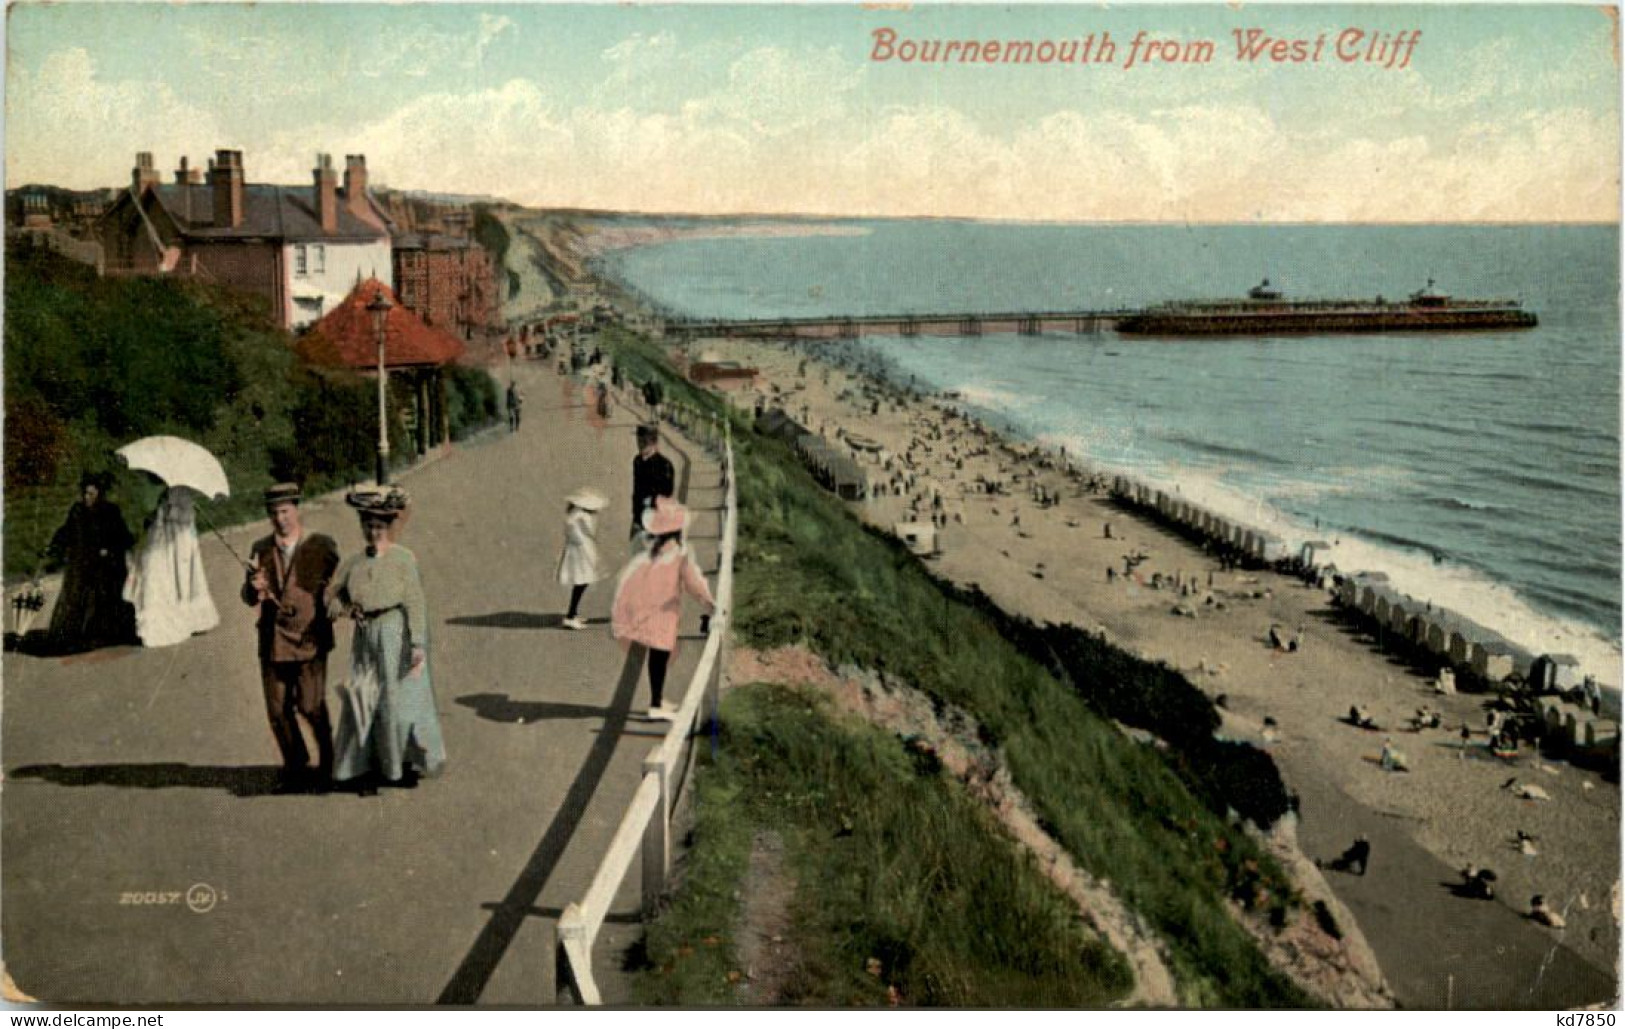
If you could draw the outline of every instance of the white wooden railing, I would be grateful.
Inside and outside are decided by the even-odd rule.
[[[733,566],[737,535],[737,510],[731,432],[725,421],[720,442],[724,492],[719,568],[714,597],[716,606],[702,653],[676,717],[660,745],[644,759],[642,780],[584,896],[566,906],[557,923],[555,957],[558,1002],[597,1005],[603,1002],[592,973],[592,954],[595,941],[620,885],[641,850],[643,912],[648,913],[665,890],[671,865],[673,809],[694,753],[690,743],[707,713],[715,711],[726,664],[725,647],[730,632],[733,590]]]

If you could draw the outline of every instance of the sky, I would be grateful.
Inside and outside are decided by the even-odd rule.
[[[365,154],[373,181],[397,188],[494,195],[529,205],[671,212],[963,217],[1005,220],[1239,222],[1616,221],[1620,218],[1620,104],[1617,20],[1606,8],[1559,5],[940,5],[172,4],[19,2],[8,9],[5,142],[7,187],[36,181],[76,188],[127,185],[136,151],[151,151],[167,179],[183,154],[200,167],[217,148],[242,149],[249,181],[308,185],[316,153]],[[1118,49],[1110,63],[906,62],[877,50],[877,31],[901,41],[1068,42],[1108,33]],[[1325,41],[1318,61],[1239,60],[1236,32]],[[1196,60],[1127,62],[1133,38],[1140,33]],[[1366,61],[1370,41],[1414,40]]]

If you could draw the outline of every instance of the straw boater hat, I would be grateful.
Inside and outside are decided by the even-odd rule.
[[[345,502],[364,516],[370,516],[393,520],[405,509],[408,503],[408,495],[398,487],[389,486],[384,488],[372,487],[354,489],[346,495]]]
[[[589,512],[596,512],[602,510],[608,503],[607,498],[601,493],[589,487],[581,487],[565,498],[567,504]]]
[[[643,513],[641,523],[644,530],[651,535],[658,536],[665,535],[683,530],[686,525],[688,513],[685,507],[674,499],[667,497],[657,497],[653,505]]]
[[[286,502],[291,502],[297,504],[302,501],[302,492],[299,484],[283,482],[271,485],[263,491],[264,506],[269,507]]]

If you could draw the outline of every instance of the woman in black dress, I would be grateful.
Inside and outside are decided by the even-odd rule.
[[[133,608],[122,596],[127,571],[126,556],[134,541],[118,507],[105,497],[110,483],[107,476],[87,474],[81,478],[81,499],[72,506],[64,524],[57,530],[46,551],[49,567],[64,566],[61,594],[54,607],[49,628],[50,649],[59,653],[73,653],[135,641]]]

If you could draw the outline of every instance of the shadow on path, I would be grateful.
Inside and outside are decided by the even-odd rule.
[[[515,700],[504,694],[485,693],[467,695],[456,698],[456,703],[472,709],[477,716],[492,721],[509,723],[580,719],[606,717],[610,712],[605,707],[542,701],[529,701]]]
[[[636,644],[628,651],[605,721],[555,815],[519,875],[501,901],[485,907],[491,915],[435,1003],[459,1006],[476,1003],[524,922],[536,913],[535,902],[551,877],[606,772],[617,747],[642,672],[646,650]]]
[[[12,780],[36,779],[62,786],[109,786],[144,789],[185,788],[221,789],[239,798],[274,795],[278,781],[278,768],[274,766],[193,766],[181,763],[156,763],[152,764],[114,764],[73,766],[52,764],[28,766],[13,770],[7,777]]]
[[[561,628],[563,616],[557,613],[545,614],[517,611],[506,611],[482,615],[458,616],[446,619],[445,624],[459,626],[523,629]]]

